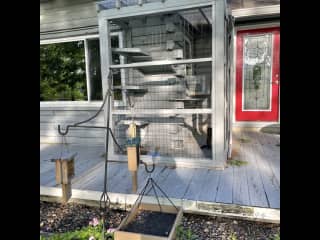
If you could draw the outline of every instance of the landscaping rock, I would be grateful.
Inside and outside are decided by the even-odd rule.
[[[196,235],[198,240],[227,240],[232,239],[231,236],[235,236],[237,240],[272,240],[276,234],[280,234],[280,225],[278,224],[265,223],[227,218],[204,216],[184,213],[181,225],[185,230],[190,229]],[[95,217],[100,219],[100,211],[98,207],[91,207],[79,204],[72,203],[68,204],[52,203],[40,201],[40,232],[59,233],[76,230],[88,226],[90,221]],[[110,210],[109,214],[107,215],[106,228],[117,228],[128,212],[123,211]]]

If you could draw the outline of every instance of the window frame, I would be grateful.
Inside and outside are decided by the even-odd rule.
[[[89,70],[89,57],[88,40],[91,40],[96,39],[100,41],[99,34],[94,34],[92,35],[78,36],[61,38],[53,39],[40,40],[40,46],[43,45],[61,43],[73,42],[78,41],[83,41],[84,43],[84,54],[85,62],[86,78],[87,100],[75,101],[40,101],[40,106],[43,107],[60,107],[73,105],[77,106],[79,105],[83,106],[86,105],[90,106],[96,104],[90,104],[93,103],[102,103],[103,99],[101,100],[92,100],[91,97],[91,78]],[[115,32],[111,33],[111,36],[118,36],[119,40],[119,45],[123,45],[123,39],[121,30],[117,32]],[[123,74],[122,72],[121,77],[123,80]],[[119,61],[123,61],[122,57]],[[101,82],[102,84],[102,80],[101,78]]]

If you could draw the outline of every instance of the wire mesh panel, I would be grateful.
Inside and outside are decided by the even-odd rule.
[[[117,80],[118,84],[114,84],[113,88],[117,94],[121,91],[122,96],[120,101],[113,101],[112,108],[112,125],[117,139],[124,149],[128,138],[127,132],[130,123],[135,122],[138,127],[138,135],[141,139],[141,155],[147,157],[158,157],[162,159],[173,160],[179,159],[190,160],[212,160],[213,156],[211,143],[212,135],[211,136],[212,90],[212,7],[206,7],[156,14],[117,19],[112,19],[112,24],[118,25],[123,32],[123,41],[120,48],[112,46],[112,69],[114,76],[121,76],[121,81]],[[126,156],[115,147],[113,150],[116,155]],[[179,114],[171,114],[173,109],[179,109]],[[123,62],[117,61],[119,55],[123,57]],[[140,111],[151,111],[147,114]],[[159,114],[157,110],[164,110]]]
[[[209,129],[209,124],[211,120],[211,114],[188,114],[166,115],[146,115],[129,116],[121,115],[113,116],[113,125],[115,136],[118,142],[125,148],[126,142],[128,138],[128,130],[129,124],[133,122],[137,125],[137,135],[141,140],[141,155],[157,157],[163,157],[168,159],[177,158],[206,159],[208,160],[212,158],[211,143],[211,133]],[[118,148],[114,148],[115,154],[121,154]]]
[[[191,165],[195,166],[200,159],[213,160],[200,162],[204,166],[224,167],[226,152],[225,136],[228,129],[226,112],[229,99],[226,95],[228,87],[225,83],[227,56],[225,49],[225,39],[226,29],[224,25],[228,13],[225,0],[167,0],[163,1],[147,0],[145,1],[117,1],[116,9],[107,9],[102,2],[97,4],[99,12],[99,26],[102,54],[101,60],[104,86],[108,86],[109,73],[113,73],[113,100],[111,104],[112,126],[117,133],[117,137],[125,146],[128,123],[134,119],[141,118],[147,122],[138,127],[141,135],[143,156],[148,156],[154,151],[163,159],[172,159],[176,162],[197,159]],[[119,44],[112,44],[111,37],[119,33]],[[188,124],[168,123],[169,119],[176,121],[180,118]],[[195,120],[200,122],[206,118],[206,124],[194,124]],[[114,145],[111,154],[118,150]],[[118,120],[126,123],[118,125]],[[121,159],[125,160],[125,153]],[[211,149],[211,141],[214,147]]]
[[[118,103],[113,105],[113,109],[124,109],[129,110],[130,108],[139,109],[193,109],[197,108],[202,109],[211,107],[211,68],[210,63],[199,63],[195,64],[190,64],[190,67],[194,68],[195,75],[185,75],[184,77],[180,77],[170,74],[146,75],[143,74],[137,70],[130,71],[130,73],[122,81],[125,85],[113,86],[119,90],[123,90],[124,98],[126,98],[126,104],[119,105]],[[177,65],[175,68],[178,69]]]

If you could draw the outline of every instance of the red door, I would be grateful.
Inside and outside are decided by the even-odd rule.
[[[279,70],[280,28],[268,28],[264,29],[246,30],[237,32],[236,87],[236,121],[278,121],[279,111]]]

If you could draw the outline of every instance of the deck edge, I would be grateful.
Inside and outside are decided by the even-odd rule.
[[[175,205],[183,208],[183,212],[187,213],[212,216],[216,216],[240,219],[254,221],[280,224],[280,209],[264,208],[260,207],[236,205],[237,204],[229,204],[182,199],[170,198]],[[68,201],[93,206],[99,206],[99,202],[102,192],[96,191],[86,190],[72,189],[72,198]],[[113,209],[130,210],[138,196],[137,194],[108,193],[111,201],[111,206]],[[62,195],[61,188],[55,187],[40,186],[40,200],[58,202],[60,202]],[[156,198],[151,196],[145,196],[142,201],[145,203],[157,204]],[[165,198],[160,198],[160,203],[164,205],[170,205],[170,202]]]

